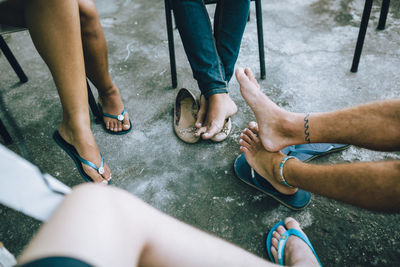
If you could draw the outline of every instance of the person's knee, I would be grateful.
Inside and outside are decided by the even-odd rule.
[[[82,34],[89,34],[94,32],[96,28],[96,27],[99,23],[99,18],[97,10],[95,4],[93,0],[79,0],[79,9],[81,24],[82,30]]]

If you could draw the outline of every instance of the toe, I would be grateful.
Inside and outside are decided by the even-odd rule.
[[[201,94],[200,101],[200,108],[197,115],[197,119],[195,125],[197,128],[201,128],[204,121],[204,120],[206,113],[207,107],[207,103],[205,97],[202,95]]]
[[[110,182],[111,178],[111,171],[108,165],[105,162],[104,167],[104,173],[102,175],[103,180],[104,180],[108,183],[109,180]]]
[[[253,141],[252,140],[247,134],[243,133],[240,135],[241,140],[242,140],[249,144],[249,145],[253,144]]]
[[[290,217],[289,217],[285,219],[285,225],[288,229],[292,229],[292,228],[294,229],[301,230],[300,225],[294,218]]]
[[[122,122],[118,121],[117,123],[117,127],[118,131],[122,131]]]
[[[273,237],[277,239],[278,241],[280,238],[280,234],[278,232],[274,231],[273,233]]]
[[[254,82],[252,83],[257,83],[257,81],[253,73],[250,68],[245,68],[244,71],[245,75],[246,74],[250,81]]]
[[[242,139],[240,139],[239,142],[240,145],[246,148],[250,151],[251,151],[251,145],[249,143]]]
[[[209,139],[211,138],[216,134],[221,131],[222,127],[218,127],[216,124],[212,124],[212,125],[208,127],[206,132],[202,135],[203,139]]]
[[[197,137],[198,137],[205,133],[207,129],[206,127],[202,127],[200,128],[196,131],[194,135]]]
[[[247,136],[249,136],[247,137],[253,141],[256,141],[258,139],[256,135],[249,129],[245,129],[244,134]]]
[[[275,259],[275,263],[278,263],[278,256],[277,253],[278,255],[277,250],[275,247],[271,247],[271,253],[274,259]]]
[[[108,121],[104,124],[106,124],[106,129],[110,129],[110,122]]]
[[[274,246],[277,250],[278,246],[279,238],[276,238],[275,235],[271,240],[271,244],[273,248]]]
[[[259,129],[258,126],[257,122],[253,121],[252,121],[248,124],[248,128],[253,132],[256,134],[258,134]]]
[[[287,230],[283,227],[283,226],[279,226],[276,230],[280,236],[281,235]]]

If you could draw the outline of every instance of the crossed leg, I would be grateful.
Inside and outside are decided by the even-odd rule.
[[[369,162],[329,165],[316,165],[306,164],[296,160],[288,160],[284,166],[284,177],[289,184],[327,197],[369,209],[384,211],[400,211],[400,161]],[[250,165],[279,191],[283,193],[292,189],[284,186],[280,181],[279,165],[284,157],[283,153],[269,151],[276,151],[288,145],[304,143],[304,114],[287,112],[279,107],[263,94],[250,70],[237,69],[236,75],[241,87],[241,91],[243,96],[255,113],[258,123],[250,123],[249,128],[244,130],[239,141],[241,149]],[[332,112],[311,114],[309,117],[310,135],[312,142],[323,142],[346,143],[379,150],[398,150],[400,146],[398,135],[400,131],[400,100],[391,100],[371,103],[347,109]]]
[[[115,188],[96,185],[85,184],[78,187],[66,198],[47,223],[42,227],[23,253],[19,260],[21,264],[37,259],[56,255],[75,258],[96,266],[241,266],[271,266],[274,265],[244,250],[218,238],[212,236],[183,223],[158,211],[124,191]],[[315,262],[315,258],[306,244],[296,237],[290,237],[286,250],[286,263],[305,266],[306,263]],[[286,224],[286,228],[293,228],[300,229],[297,223],[292,219]],[[279,228],[274,236],[278,238],[285,229]],[[276,253],[277,245],[273,240],[272,253]]]

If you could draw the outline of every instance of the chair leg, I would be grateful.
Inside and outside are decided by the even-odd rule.
[[[361,23],[358,37],[352,65],[351,70],[353,73],[357,72],[360,58],[363,46],[364,41],[369,20],[372,7],[373,0],[366,0]]]
[[[87,85],[88,97],[89,105],[93,115],[95,116],[95,122],[98,124],[102,122],[102,116],[100,112],[90,87],[88,80],[87,81]]]
[[[383,30],[385,29],[386,21],[388,13],[390,2],[390,0],[383,0],[381,10],[379,21],[377,28],[377,30]]]
[[[262,13],[261,0],[257,0],[255,1],[256,9],[256,15],[257,27],[258,41],[259,53],[260,69],[260,73],[261,79],[265,79],[266,75],[265,64],[264,43],[263,34],[263,30]]]
[[[0,48],[9,62],[12,67],[22,83],[24,83],[28,81],[28,79],[18,62],[9,48],[2,36],[0,34]]]
[[[177,79],[176,64],[175,55],[174,44],[173,29],[171,12],[172,10],[170,4],[170,0],[165,0],[165,4],[166,22],[168,39],[169,53],[170,61],[171,77],[172,83],[172,87],[175,88],[177,87]]]
[[[8,145],[13,143],[13,141],[11,137],[6,128],[1,119],[0,120],[0,134],[4,140],[5,144]]]

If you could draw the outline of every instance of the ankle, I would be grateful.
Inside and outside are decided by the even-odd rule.
[[[112,83],[110,84],[112,85],[106,86],[98,90],[99,96],[100,99],[103,100],[106,98],[113,96],[119,96],[119,91],[117,87]]]
[[[304,124],[303,120],[304,116],[300,115],[302,114],[292,113],[287,111],[283,111],[282,115],[279,122],[280,129],[281,133],[285,136],[290,138],[293,140],[293,144],[300,142],[301,143],[302,142],[304,138],[303,134],[304,130]]]

